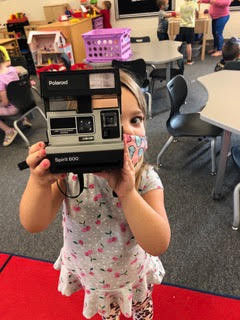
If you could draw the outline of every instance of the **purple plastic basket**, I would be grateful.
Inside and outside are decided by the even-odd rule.
[[[119,60],[128,60],[132,54],[130,44],[130,33],[131,29],[127,28],[108,28],[104,29],[96,29],[86,33],[82,34],[84,40],[86,52],[86,60],[89,62],[106,62],[110,61],[114,59]]]

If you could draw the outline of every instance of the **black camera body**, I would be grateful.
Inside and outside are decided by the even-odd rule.
[[[91,70],[87,70],[56,72],[48,72],[40,74],[41,95],[44,101],[46,115],[47,117],[47,135],[46,158],[50,160],[51,164],[50,169],[51,173],[71,172],[78,173],[87,173],[119,168],[123,168],[123,151],[124,147],[121,120],[121,88],[119,72],[117,69],[95,69]],[[76,110],[50,110],[50,103],[57,100],[75,100],[77,104]]]

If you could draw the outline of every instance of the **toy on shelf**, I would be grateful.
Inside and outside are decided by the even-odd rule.
[[[26,21],[29,19],[27,18],[25,13],[21,12],[18,12],[14,14],[11,14],[9,20],[8,18],[7,23],[25,22]]]
[[[71,44],[67,43],[66,44],[66,40],[60,31],[29,31],[28,42],[30,49],[34,62],[34,64],[38,67],[46,65],[55,64],[59,64],[59,59],[62,53],[66,53],[73,65],[74,63],[72,48]]]
[[[69,16],[65,15],[61,15],[58,20],[60,21],[58,22],[62,22],[67,21],[69,20]]]
[[[89,1],[84,1],[86,2],[79,1],[81,2],[80,7],[83,13],[83,16],[86,17],[91,18],[95,18],[97,15],[96,11],[93,6],[93,5],[97,5],[97,1],[96,0],[93,0]]]
[[[84,17],[83,12],[78,10],[74,10],[73,15],[72,13],[72,17],[76,18],[80,18]]]
[[[64,14],[69,17],[71,17],[73,14],[73,10],[67,7],[65,7],[65,11]]]

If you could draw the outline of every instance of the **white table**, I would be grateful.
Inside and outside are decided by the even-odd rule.
[[[200,118],[205,121],[224,129],[224,131],[220,156],[215,185],[213,191],[213,199],[218,200],[222,198],[222,188],[228,154],[231,142],[231,134],[233,133],[240,134],[240,103],[239,94],[240,72],[236,71],[223,70],[223,71],[212,73],[198,78],[197,80],[204,86],[208,93],[209,97],[207,104],[204,109],[200,113]]]
[[[182,59],[183,55],[178,51],[178,49],[182,42],[169,40],[160,41],[156,41],[141,43],[131,43],[131,47],[133,55],[131,59],[140,59],[140,58],[144,59],[147,64],[156,65],[167,64],[166,73],[166,81],[168,82],[170,79],[170,71],[172,62]]]
[[[133,55],[132,55],[130,60],[140,59],[144,59],[146,63],[154,66],[157,65],[167,64],[166,73],[166,77],[167,83],[170,79],[170,71],[172,62],[176,61],[183,58],[182,54],[178,51],[178,47],[182,44],[178,41],[167,40],[161,41],[156,40],[156,41],[147,42],[143,43],[131,43],[131,47]],[[95,63],[89,63],[94,67],[107,67],[111,66],[111,61],[107,62]]]

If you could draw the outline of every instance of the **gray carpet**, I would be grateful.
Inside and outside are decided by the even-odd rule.
[[[231,228],[233,206],[232,205],[232,194],[235,184],[239,181],[240,175],[229,158],[223,191],[226,197],[221,201],[212,201],[211,193],[215,178],[209,175],[211,161],[208,141],[199,141],[195,139],[184,139],[177,143],[172,144],[163,157],[163,167],[159,169],[159,173],[165,187],[165,203],[172,230],[172,237],[169,249],[161,258],[166,270],[165,282],[213,292],[223,294],[240,296],[240,261],[239,257],[240,239],[239,231],[234,232]],[[58,254],[62,244],[61,217],[60,213],[54,223],[45,231],[39,234],[29,234],[20,225],[18,215],[18,205],[29,174],[27,170],[20,172],[17,168],[17,163],[25,159],[27,151],[22,140],[18,136],[16,140],[9,148],[0,147],[0,154],[1,162],[0,166],[1,178],[0,209],[0,251],[7,252],[54,261]],[[160,88],[153,100],[153,119],[147,121],[147,129],[149,144],[148,155],[148,161],[155,164],[158,152],[168,137],[165,125],[169,112],[169,103],[165,88]],[[195,81],[197,77],[212,72],[217,61],[215,58],[207,56],[205,61],[201,62],[198,57],[192,66],[186,66],[185,73],[189,88],[189,93],[184,110],[189,111],[198,111],[206,104],[207,95],[204,89]],[[26,133],[32,143],[45,138],[45,131],[43,123],[38,116],[33,119],[33,128]],[[239,144],[240,140],[238,136],[233,135],[233,144]],[[0,133],[0,144],[4,136]],[[230,97],[226,97],[226,103],[229,102]],[[218,150],[220,150],[220,141],[218,141]]]

